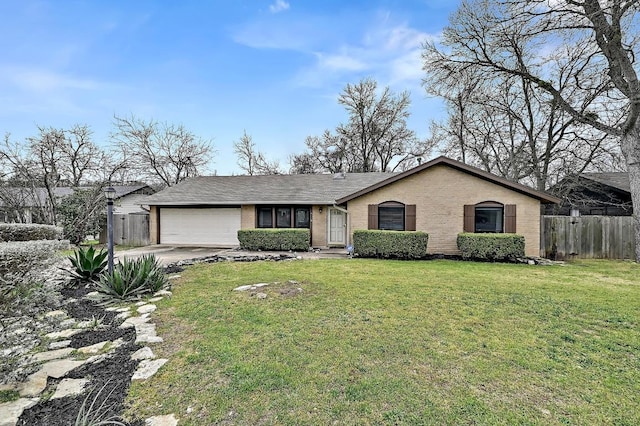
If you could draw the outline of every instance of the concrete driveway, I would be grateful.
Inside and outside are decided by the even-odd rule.
[[[115,252],[115,258],[136,258],[146,254],[154,254],[161,265],[165,265],[183,260],[210,256],[224,252],[231,251],[235,249],[206,247],[183,247],[163,245],[153,245]]]
[[[270,254],[276,255],[281,252],[251,252],[243,251],[233,248],[197,247],[181,246],[159,245],[152,245],[121,251],[116,251],[115,255],[116,259],[125,257],[132,258],[136,258],[145,254],[154,254],[159,261],[161,265],[167,265],[179,261],[216,255],[245,255]],[[338,258],[347,258],[349,253],[344,249],[335,248],[337,249],[326,249],[308,252],[298,252],[297,255],[305,259]],[[283,252],[281,253],[292,254],[291,252]]]

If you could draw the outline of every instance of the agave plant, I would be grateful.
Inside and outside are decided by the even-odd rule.
[[[80,247],[75,251],[73,256],[69,256],[69,260],[70,260],[74,269],[75,270],[69,272],[74,278],[86,281],[98,279],[100,275],[107,265],[108,260],[107,259],[108,252],[104,251],[105,250],[96,251],[92,245],[87,250]]]
[[[112,273],[102,274],[98,283],[97,291],[106,298],[126,300],[138,299],[147,294],[152,294],[168,285],[168,281],[157,260],[154,255],[146,255],[134,260],[125,258],[118,264],[114,268]]]

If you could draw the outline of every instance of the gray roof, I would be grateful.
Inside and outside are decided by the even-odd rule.
[[[253,204],[332,204],[338,199],[381,181],[394,175],[394,173],[346,173],[344,174],[307,174],[285,175],[235,176],[211,176],[195,177],[163,190],[149,197],[144,203],[151,205],[230,205]]]
[[[601,184],[607,185],[617,189],[623,191],[630,193],[630,186],[629,177],[627,172],[607,172],[605,173],[582,173],[580,176]]]

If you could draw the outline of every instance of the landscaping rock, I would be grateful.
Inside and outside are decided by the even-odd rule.
[[[70,318],[61,322],[59,326],[62,328],[71,328],[76,325],[76,320],[72,318]]]
[[[256,298],[259,299],[265,299],[269,296],[265,293],[259,292],[257,293],[256,294]]]
[[[156,305],[152,304],[147,304],[140,306],[137,308],[137,312],[141,314],[146,314],[154,312],[157,308]]]
[[[257,283],[259,284],[245,285],[244,285],[234,288],[233,291],[243,291],[256,290],[259,288],[265,287],[269,285],[268,283]]]
[[[64,378],[58,385],[55,392],[51,397],[51,399],[56,399],[79,394],[83,392],[86,385],[90,381],[87,379],[72,379]]]
[[[61,341],[51,342],[48,347],[51,350],[63,348],[67,347],[71,344],[71,340],[63,340]]]
[[[78,352],[85,354],[96,354],[100,352],[105,346],[110,341],[103,341],[95,344],[83,347],[77,349]]]
[[[116,315],[116,318],[121,319],[126,319],[130,317],[132,315],[131,312],[127,311],[126,312],[122,312]]]
[[[72,370],[84,364],[85,361],[60,360],[56,361],[51,361],[43,365],[40,370],[28,377],[27,382],[20,384],[19,389],[20,396],[30,397],[32,396],[36,396],[43,392],[46,387],[48,377],[59,378],[63,377]]]
[[[63,319],[67,317],[67,313],[65,311],[61,310],[56,310],[48,312],[45,315],[46,318],[52,318]]]
[[[143,324],[149,321],[149,317],[129,317],[118,327],[123,329],[126,328],[132,328],[137,326],[138,325]]]
[[[132,380],[145,380],[149,378],[155,374],[168,360],[166,359],[147,360],[142,360],[138,366],[132,377]]]
[[[145,420],[145,426],[175,426],[178,424],[178,420],[175,417],[173,413],[168,415],[150,417]]]
[[[155,358],[155,354],[153,352],[149,347],[145,346],[137,351],[131,355],[131,359],[134,360],[138,360],[153,359]]]
[[[38,402],[38,398],[21,398],[15,401],[0,404],[0,426],[15,426],[24,410],[33,406]]]
[[[243,285],[238,287],[237,287],[232,290],[235,291],[247,291],[251,289],[252,289],[253,286],[251,285]]]
[[[157,336],[155,327],[157,325],[150,323],[143,323],[135,326],[136,332],[136,338],[135,343],[158,343],[163,341],[162,337]]]
[[[78,329],[65,329],[65,330],[54,332],[49,333],[44,336],[47,338],[53,340],[65,339],[70,337],[83,331],[84,330]]]
[[[64,348],[43,352],[37,353],[28,358],[26,363],[29,364],[38,363],[46,361],[51,361],[51,360],[63,358],[71,354],[75,350],[72,348]]]

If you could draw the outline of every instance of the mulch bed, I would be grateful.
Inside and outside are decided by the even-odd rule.
[[[145,421],[138,419],[130,423],[119,420],[125,409],[124,403],[131,382],[131,378],[140,361],[131,361],[131,354],[142,347],[135,343],[136,334],[134,328],[118,329],[123,320],[115,318],[117,312],[109,312],[93,302],[82,297],[92,290],[84,286],[65,288],[61,291],[65,300],[76,300],[63,306],[64,310],[72,317],[78,320],[99,320],[100,327],[94,330],[89,330],[72,336],[70,347],[79,348],[107,340],[112,341],[121,338],[126,342],[102,361],[84,365],[70,372],[66,377],[75,379],[84,378],[89,379],[89,384],[85,387],[90,391],[79,395],[43,401],[24,411],[17,424],[34,426],[69,425],[75,424],[78,414],[83,408],[87,409],[93,403],[93,411],[99,410],[100,418],[96,420],[118,419],[122,424],[130,426],[143,426]],[[49,378],[47,390],[62,380]]]

